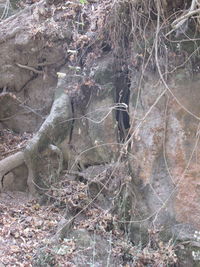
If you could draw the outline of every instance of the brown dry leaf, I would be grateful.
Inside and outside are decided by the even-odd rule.
[[[40,203],[37,203],[31,207],[33,208],[31,209],[38,210],[41,208],[39,204]]]
[[[10,246],[10,249],[12,253],[14,253],[21,252],[21,251],[20,247],[16,246],[17,245],[14,245]]]
[[[20,233],[18,232],[17,232],[13,233],[13,234],[15,238],[19,238],[20,237]]]
[[[35,224],[35,225],[37,228],[41,228],[43,226],[44,222],[43,220],[38,220]]]
[[[85,193],[81,192],[79,194],[79,199],[86,199],[87,197],[87,195]]]

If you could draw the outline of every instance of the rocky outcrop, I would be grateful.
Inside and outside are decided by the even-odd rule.
[[[0,84],[1,92],[11,92],[21,100],[15,104],[18,108],[9,107],[5,110],[4,104],[1,102],[1,119],[3,119],[3,125],[17,132],[31,132],[36,131],[50,111],[54,95],[55,86],[57,81],[56,70],[63,65],[67,57],[65,49],[63,49],[63,45],[71,40],[71,31],[69,25],[63,25],[61,30],[61,25],[50,22],[51,14],[47,12],[43,3],[36,3],[13,16],[1,22],[0,40],[1,50],[0,69],[1,77]],[[43,34],[45,31],[45,37]],[[41,33],[43,36],[41,39]]]
[[[198,103],[195,108],[195,103],[199,102],[198,82],[197,77],[188,81],[185,74],[181,81],[176,73],[170,82],[170,87],[174,95],[167,91],[156,104],[156,101],[165,89],[159,82],[159,77],[152,73],[148,73],[145,77],[146,81],[139,91],[137,87],[131,87],[131,96],[129,105],[131,125],[130,153],[129,160],[131,169],[138,188],[143,196],[149,213],[144,215],[141,209],[141,223],[147,219],[150,219],[155,227],[165,226],[170,228],[173,233],[178,234],[179,238],[183,237],[194,238],[194,228],[199,229],[199,216],[200,212],[199,205],[199,183],[198,178],[199,174],[197,161],[199,148],[199,120]],[[146,115],[151,108],[151,112],[146,117]],[[135,78],[133,78],[134,83],[135,85]]]
[[[147,228],[163,230],[163,235],[166,239],[174,235],[179,239],[195,241],[194,232],[200,229],[200,215],[199,148],[199,105],[200,99],[198,70],[192,78],[187,67],[174,71],[168,80],[168,87],[164,84],[158,72],[151,68],[142,71],[139,65],[130,66],[130,59],[126,58],[127,62],[118,64],[119,60],[118,55],[112,53],[112,47],[99,48],[100,52],[96,54],[92,52],[96,40],[91,39],[89,43],[86,29],[79,29],[76,33],[77,40],[71,33],[72,21],[67,19],[64,24],[65,15],[63,10],[45,7],[43,2],[35,4],[1,24],[0,37],[1,54],[0,63],[0,86],[2,93],[0,97],[0,119],[2,127],[7,127],[19,132],[28,131],[36,133],[21,155],[19,167],[28,169],[28,180],[29,190],[35,183],[39,186],[49,187],[54,179],[64,168],[69,172],[82,172],[92,166],[109,164],[116,162],[123,167],[125,180],[120,179],[120,188],[116,198],[115,191],[111,197],[116,207],[112,210],[120,216],[119,222],[124,230],[130,233],[134,242],[142,242],[148,240]],[[16,171],[16,164],[6,169],[0,164],[0,176],[8,175],[11,171],[11,179],[18,175]],[[46,175],[48,159],[53,160],[51,165],[55,175],[48,181],[50,175]],[[86,42],[76,49],[71,49],[72,39],[75,43],[81,40]],[[81,61],[72,61],[82,48]],[[46,176],[45,185],[39,183]],[[58,158],[63,160],[60,166]],[[17,98],[13,97],[10,92],[14,93]],[[108,180],[113,177],[110,173]],[[23,176],[24,183],[28,182]],[[56,74],[59,70],[58,80]],[[84,178],[80,173],[79,177]],[[15,114],[18,109],[19,114]]]

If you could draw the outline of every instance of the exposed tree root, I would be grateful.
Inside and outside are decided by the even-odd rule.
[[[40,157],[41,153],[47,149],[51,149],[53,144],[54,150],[56,149],[56,153],[60,152],[58,148],[55,147],[59,144],[70,134],[72,113],[71,107],[71,103],[68,95],[64,93],[60,93],[62,94],[54,101],[50,114],[44,122],[39,130],[26,147],[24,152],[25,154],[25,162],[28,168],[29,172],[27,183],[28,183],[29,191],[33,194],[37,193],[36,186],[41,187],[39,186],[44,186],[41,180],[40,181],[40,176],[38,172],[38,166],[40,161]],[[59,173],[61,170],[61,166],[59,163]],[[57,89],[61,86],[59,83]],[[64,123],[63,121],[69,121]],[[60,157],[60,158],[62,162],[62,157]]]
[[[6,158],[0,161],[0,190],[2,190],[3,184],[3,179],[4,175],[12,170],[17,167],[23,164],[24,162],[24,153],[22,152],[17,152],[17,153]]]
[[[31,194],[36,194],[36,193],[40,187],[44,187],[43,181],[41,181],[38,167],[41,165],[41,153],[47,150],[50,150],[56,153],[59,157],[59,161],[57,174],[59,174],[62,169],[63,158],[62,153],[57,146],[69,135],[71,130],[72,116],[72,112],[70,99],[68,95],[63,92],[63,83],[62,78],[58,83],[56,90],[57,95],[52,106],[51,112],[35,135],[28,143],[24,151],[23,152],[19,152],[0,161],[0,177],[1,181],[6,173],[19,166],[25,161],[28,168],[28,178],[27,180],[28,188]]]

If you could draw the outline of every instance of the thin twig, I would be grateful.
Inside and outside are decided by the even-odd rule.
[[[197,4],[196,0],[192,0],[192,2],[190,8],[187,13],[178,18],[174,21],[173,22],[171,25],[173,29],[166,34],[166,36],[167,36],[182,26],[187,20],[187,19],[195,14],[200,12],[200,7],[199,9],[195,9]]]
[[[23,69],[30,70],[28,71],[33,71],[35,73],[40,74],[44,74],[44,71],[42,71],[38,70],[33,67],[25,65],[24,65],[17,63],[16,64],[17,66]]]

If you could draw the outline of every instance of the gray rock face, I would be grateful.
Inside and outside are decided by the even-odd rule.
[[[57,80],[56,71],[66,60],[66,54],[62,47],[63,43],[69,41],[71,37],[70,25],[65,26],[48,21],[48,30],[45,25],[48,19],[43,12],[44,3],[37,3],[32,6],[26,8],[17,15],[0,22],[0,43],[1,47],[0,68],[0,92],[5,88],[7,92],[11,92],[19,98],[21,103],[16,103],[18,109],[14,111],[8,107],[7,115],[0,111],[1,116],[11,117],[3,122],[4,126],[18,132],[31,132],[36,131],[50,111],[54,95],[55,88]],[[45,30],[45,39],[43,40],[38,36]],[[46,44],[50,41],[51,45]]]
[[[148,215],[143,213],[141,209],[141,223],[148,218],[152,221],[154,226],[159,228],[162,226],[183,237],[181,227],[188,228],[188,237],[190,239],[195,227],[199,230],[200,224],[200,205],[199,178],[199,166],[198,162],[199,146],[199,107],[200,95],[198,90],[199,84],[198,77],[194,80],[188,80],[187,76],[177,80],[178,74],[176,73],[171,81],[170,87],[174,95],[173,97],[168,91],[155,105],[156,101],[165,89],[159,82],[159,78],[155,74],[147,73],[144,79],[146,80],[143,84],[139,92],[137,87],[132,86],[131,90],[130,107],[130,118],[132,127],[130,132],[131,136],[129,162],[138,189],[142,188],[141,192],[144,202],[148,208]],[[131,84],[137,84],[134,77]],[[182,225],[177,231],[177,223]],[[138,102],[136,99],[139,93]],[[150,114],[146,115],[150,110]]]
[[[117,139],[117,129],[115,115],[115,109],[114,90],[115,90],[113,78],[114,73],[112,70],[112,60],[110,56],[99,60],[96,60],[90,69],[88,75],[91,81],[91,85],[87,82],[82,81],[81,89],[82,95],[78,98],[74,98],[73,104],[74,114],[73,113],[74,120],[70,143],[67,147],[68,152],[69,168],[77,168],[78,164],[82,168],[96,164],[109,163],[117,157],[119,149]]]

